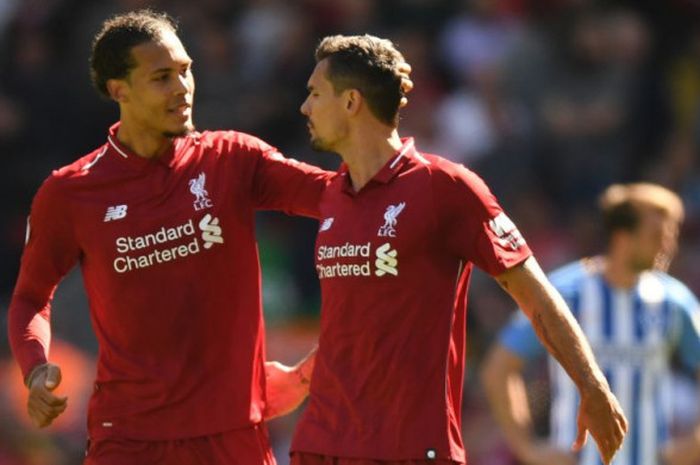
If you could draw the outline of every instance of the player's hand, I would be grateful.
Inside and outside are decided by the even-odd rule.
[[[700,460],[700,439],[695,431],[690,434],[681,436],[670,440],[662,446],[659,454],[660,458],[660,463],[664,465],[696,465]]]
[[[62,380],[60,366],[48,363],[37,367],[32,372],[27,382],[29,390],[29,394],[27,407],[29,415],[35,425],[41,428],[45,427],[51,424],[55,418],[64,412],[67,406],[67,397],[59,397],[54,395],[53,392],[60,384]]]
[[[302,373],[298,366],[294,367],[287,366],[275,361],[265,363],[266,383],[266,395],[267,399],[266,408],[264,414],[265,419],[269,419],[288,414],[299,406],[309,394],[309,380]]]
[[[398,65],[397,71],[401,77],[401,87],[402,95],[400,102],[400,108],[401,108],[407,105],[408,101],[407,97],[405,95],[409,93],[413,89],[414,85],[410,78],[410,74],[412,70],[411,66],[407,62],[403,62]]]
[[[521,459],[526,465],[550,465],[554,464],[559,465],[576,465],[577,461],[576,456],[570,451],[560,449],[543,442],[539,442],[534,444]]]
[[[581,401],[579,408],[577,423],[578,429],[577,437],[572,447],[573,452],[579,452],[585,444],[589,430],[595,441],[604,464],[610,464],[614,455],[621,446],[628,428],[628,424],[623,412],[615,396],[606,388],[597,388],[581,393]]]

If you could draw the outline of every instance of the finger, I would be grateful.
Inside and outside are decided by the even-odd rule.
[[[46,375],[45,386],[47,389],[52,390],[56,388],[60,383],[62,378],[60,369],[57,365],[49,364]]]
[[[408,99],[406,97],[402,97],[399,104],[399,107],[402,108],[406,106],[408,102]]]
[[[398,69],[400,73],[405,74],[410,74],[412,70],[412,68],[410,64],[406,62],[403,62],[398,65]]]
[[[54,395],[49,391],[45,389],[41,388],[37,388],[30,391],[29,401],[40,402],[44,404],[49,407],[63,404],[67,402],[67,397],[59,397]]]
[[[572,446],[572,452],[578,452],[582,449],[585,444],[587,440],[588,432],[586,428],[579,425],[576,438]]]

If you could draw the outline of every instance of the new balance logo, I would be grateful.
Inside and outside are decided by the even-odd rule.
[[[223,244],[224,240],[222,236],[222,229],[219,225],[219,219],[208,214],[206,214],[199,223],[199,227],[202,232],[203,245],[205,249],[210,249],[214,243]]]
[[[107,210],[104,218],[104,222],[106,222],[123,219],[127,214],[127,205],[117,205],[115,206],[110,206]]]
[[[319,232],[323,232],[329,230],[331,227],[335,218],[331,217],[329,218],[324,219],[319,229]]]
[[[375,275],[380,277],[389,274],[396,276],[398,275],[398,270],[397,266],[398,262],[397,257],[397,250],[391,248],[391,244],[386,243],[376,249],[376,254],[377,258],[375,262],[376,269],[375,271]]]

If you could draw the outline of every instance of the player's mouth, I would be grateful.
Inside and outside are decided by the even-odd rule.
[[[191,117],[191,111],[192,105],[186,102],[184,102],[169,108],[168,112],[180,117],[187,118]]]

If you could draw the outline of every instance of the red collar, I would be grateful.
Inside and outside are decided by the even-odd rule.
[[[415,143],[413,137],[401,138],[403,144],[393,157],[389,159],[386,163],[372,178],[367,184],[374,183],[387,184],[397,176],[407,162],[415,157],[418,152],[415,148]],[[343,178],[343,184],[342,188],[344,192],[353,195],[357,194],[352,185],[349,174],[347,165],[343,162],[338,171]]]
[[[116,157],[132,167],[140,169],[153,166],[161,165],[169,167],[173,166],[182,150],[180,150],[184,145],[185,137],[179,137],[173,138],[172,143],[168,149],[162,154],[156,157],[151,158],[147,158],[140,156],[118,140],[117,135],[121,123],[117,122],[109,128],[107,139],[108,149],[113,152]]]

